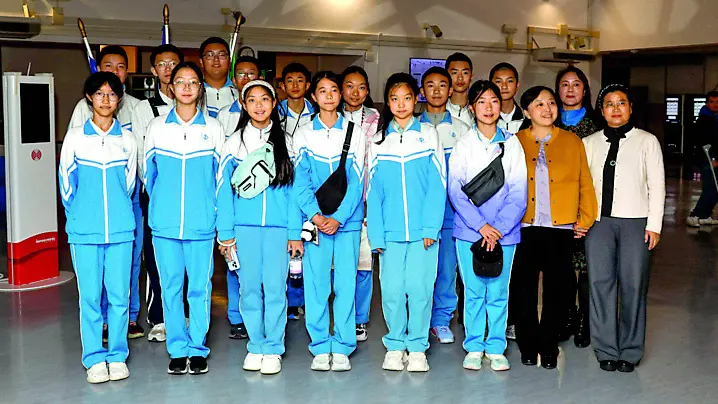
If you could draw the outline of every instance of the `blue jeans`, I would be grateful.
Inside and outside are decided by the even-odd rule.
[[[711,169],[714,173],[718,173],[718,170],[712,168],[707,166],[701,167],[702,191],[694,209],[690,215],[703,219],[710,217],[715,206],[718,201],[718,192]]]

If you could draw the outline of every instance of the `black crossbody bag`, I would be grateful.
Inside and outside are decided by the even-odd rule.
[[[315,193],[318,204],[323,215],[330,215],[336,212],[347,193],[348,183],[345,165],[350,147],[354,123],[350,121],[347,130],[338,169],[330,175]]]
[[[496,194],[503,185],[505,180],[505,175],[502,164],[502,158],[504,154],[504,144],[500,142],[501,154],[495,159],[469,182],[461,187],[462,190],[469,198],[476,207],[483,205],[486,201]]]

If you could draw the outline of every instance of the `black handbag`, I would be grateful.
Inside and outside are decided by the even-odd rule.
[[[476,276],[488,278],[495,278],[502,274],[503,260],[503,251],[501,245],[497,243],[492,251],[487,251],[488,243],[482,247],[482,239],[472,244],[471,248],[473,259],[473,270]]]
[[[339,207],[345,196],[347,191],[348,183],[345,165],[350,147],[354,123],[350,121],[347,130],[340,160],[339,167],[325,181],[315,193],[318,204],[323,215],[330,215],[335,213]]]
[[[500,142],[501,154],[495,159],[469,182],[461,187],[462,191],[466,194],[475,206],[479,207],[494,195],[504,185],[505,176],[502,164],[502,158],[504,154],[504,144]]]

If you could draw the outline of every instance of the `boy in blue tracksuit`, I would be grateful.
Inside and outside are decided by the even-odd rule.
[[[388,79],[385,89],[386,104],[382,116],[394,116],[385,122],[370,149],[369,184],[367,198],[367,217],[369,241],[372,249],[380,253],[382,305],[389,332],[382,338],[387,351],[382,367],[386,370],[403,371],[408,358],[405,351],[409,350],[407,370],[415,372],[425,372],[430,369],[424,352],[430,347],[428,340],[434,284],[436,279],[438,259],[438,241],[443,222],[446,193],[443,149],[435,128],[413,117],[413,111],[419,90],[413,77],[405,73],[396,73]]]
[[[458,302],[456,287],[457,262],[456,258],[455,243],[452,235],[454,211],[452,206],[447,196],[444,218],[439,246],[439,259],[436,283],[434,289],[431,323],[431,334],[435,336],[440,343],[454,343],[454,336],[449,326]],[[459,119],[455,119],[447,109],[447,103],[453,91],[451,76],[443,67],[432,67],[426,71],[422,77],[422,86],[421,91],[427,101],[426,108],[420,118],[420,122],[433,125],[437,131],[444,149],[445,161],[448,166],[448,160],[458,139],[470,129],[468,125]]]
[[[350,122],[337,112],[341,97],[339,76],[330,72],[320,72],[313,78],[310,92],[320,111],[309,124],[300,127],[293,140],[296,153],[295,189],[297,202],[302,211],[319,229],[319,244],[307,243],[304,261],[305,319],[311,342],[309,348],[315,357],[311,366],[312,370],[325,371],[346,371],[352,369],[348,357],[356,349],[355,320],[355,304],[356,270],[358,264],[361,228],[364,216],[364,207],[362,202],[365,147],[365,140],[361,135],[360,128],[354,125],[345,165],[347,181],[347,190],[336,212],[322,212],[315,193],[338,168]],[[334,334],[329,334],[329,296],[333,290]]]
[[[94,115],[81,126],[70,129],[65,137],[60,155],[59,178],[62,200],[67,218],[66,228],[77,278],[80,303],[80,324],[83,352],[82,363],[87,369],[87,382],[98,383],[126,378],[130,375],[125,363],[128,353],[127,333],[129,313],[130,276],[135,225],[132,208],[131,195],[135,188],[137,160],[137,147],[134,138],[113,116],[123,95],[122,85],[118,77],[108,72],[94,73],[86,82],[84,90],[88,104],[92,106]],[[107,320],[109,324],[108,349],[102,346],[103,315],[100,300],[104,288],[108,297]]]
[[[240,129],[233,133],[224,145],[218,177],[218,237],[221,251],[231,259],[228,249],[235,249],[240,265],[238,272],[241,280],[239,308],[242,313],[249,337],[243,368],[249,371],[259,371],[263,374],[275,374],[281,370],[281,356],[285,351],[284,341],[287,318],[286,314],[287,306],[286,284],[289,256],[303,253],[303,245],[301,241],[302,215],[293,197],[292,186],[294,171],[284,132],[281,127],[277,113],[274,89],[266,81],[256,80],[248,83],[242,93],[242,99],[245,105],[239,123]],[[258,189],[248,195],[233,189],[232,178],[236,171],[249,173],[252,162],[248,157],[269,144],[273,145],[273,155],[263,161],[274,164],[276,175],[264,190]]]
[[[184,62],[174,68],[171,79],[176,105],[168,114],[153,119],[148,127],[145,147],[144,182],[149,198],[149,225],[152,230],[156,261],[160,276],[166,331],[166,346],[171,359],[168,369],[169,374],[186,374],[200,374],[208,372],[207,359],[210,350],[204,345],[210,319],[214,240],[216,232],[216,178],[221,150],[225,136],[219,122],[202,112],[197,100],[201,93],[202,72],[193,62]],[[185,271],[188,279],[189,327],[185,323],[183,296]]]

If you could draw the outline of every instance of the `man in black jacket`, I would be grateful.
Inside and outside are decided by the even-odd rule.
[[[687,220],[688,225],[694,227],[699,227],[702,225],[714,225],[718,224],[718,220],[711,218],[712,212],[718,200],[718,190],[716,184],[714,175],[718,166],[718,162],[715,158],[718,153],[718,110],[718,91],[711,91],[706,95],[707,99],[707,103],[701,110],[695,126],[696,130],[695,136],[697,140],[697,151],[698,156],[697,161],[701,171],[702,187],[702,192],[696,205]],[[703,148],[706,144],[712,146],[709,152],[711,160],[706,157]]]

